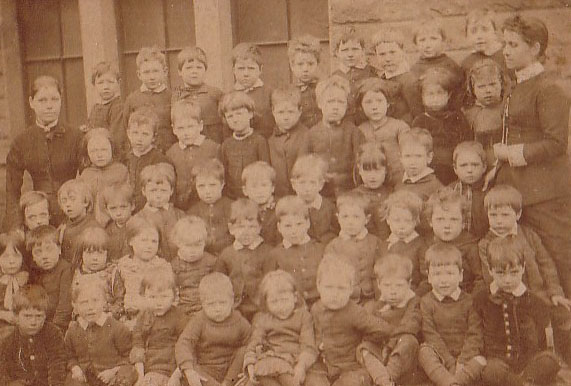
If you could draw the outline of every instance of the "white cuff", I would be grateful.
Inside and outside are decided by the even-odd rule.
[[[526,166],[527,164],[523,154],[524,144],[515,144],[517,145],[512,145],[508,146],[508,159],[510,166],[515,167],[519,167]]]

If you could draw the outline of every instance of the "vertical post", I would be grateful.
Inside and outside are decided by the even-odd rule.
[[[207,74],[207,82],[224,90],[230,89],[233,83],[233,79],[231,62],[229,56],[233,46],[232,31],[231,0],[194,0],[196,45],[204,49],[207,55],[209,66]]]
[[[91,83],[91,73],[94,66],[101,61],[105,61],[112,62],[118,69],[119,61],[119,56],[115,4],[114,0],[78,0],[83,57],[83,62],[87,103],[88,110],[90,110],[92,105],[97,101],[97,97]]]

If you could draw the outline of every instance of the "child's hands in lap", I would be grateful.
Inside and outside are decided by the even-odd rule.
[[[108,384],[113,380],[117,373],[119,369],[119,367],[114,367],[114,368],[106,370],[103,371],[98,374],[98,379],[102,381],[103,383]]]
[[[82,370],[79,366],[74,366],[71,370],[71,378],[76,381],[81,382],[87,382],[84,374]]]

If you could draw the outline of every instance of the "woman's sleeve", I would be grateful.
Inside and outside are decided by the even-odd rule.
[[[15,141],[12,145],[6,159],[6,205],[5,228],[7,230],[16,228],[22,223],[22,217],[19,208],[19,202],[25,167],[24,156],[22,149],[19,148],[19,142]]]

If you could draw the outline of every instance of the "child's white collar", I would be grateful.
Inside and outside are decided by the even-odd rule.
[[[310,236],[306,234],[303,240],[298,244],[294,244],[289,241],[285,239],[282,242],[283,245],[285,249],[288,249],[295,245],[304,245],[310,242],[311,240]]]
[[[178,144],[181,150],[184,150],[189,147],[194,146],[201,146],[204,141],[206,138],[204,135],[200,134],[189,144],[185,144],[180,141],[179,140]]]
[[[160,207],[156,207],[150,206],[151,205],[147,202],[144,207],[144,209],[149,211],[155,213],[161,210],[169,210],[170,208],[170,203],[168,203]]]
[[[344,64],[341,62],[339,62],[338,67],[338,71],[339,69],[342,73],[346,74],[350,72],[352,68],[363,69],[365,69],[367,64],[365,60],[363,63],[356,64],[354,67],[349,67]]]
[[[260,236],[259,236],[253,241],[248,246],[244,245],[237,240],[235,240],[233,244],[233,248],[238,251],[243,249],[246,248],[250,250],[254,250],[263,243],[264,239]]]
[[[508,236],[517,236],[518,232],[518,224],[516,223],[508,232],[502,235],[498,234],[493,228],[490,228],[490,232],[494,234],[497,237],[501,238],[505,238]]]
[[[410,71],[410,67],[408,63],[404,60],[397,68],[395,71],[391,72],[384,71],[385,78],[388,80],[400,75],[401,75]]]
[[[165,84],[164,83],[160,85],[160,86],[153,90],[150,90],[146,85],[142,84],[140,88],[140,91],[143,92],[160,93],[166,90],[167,88]]]
[[[418,182],[419,181],[423,178],[429,175],[434,173],[433,169],[429,167],[427,167],[422,171],[418,174],[419,175],[413,177],[409,177],[406,171],[404,172],[402,180],[403,183],[407,182],[414,183]]]
[[[391,247],[398,242],[402,241],[407,244],[408,244],[414,240],[419,236],[418,232],[414,231],[413,232],[403,239],[400,239],[396,234],[392,233],[390,235],[387,239],[389,249]]]
[[[353,236],[352,236],[348,234],[342,230],[339,233],[339,237],[343,240],[350,240],[354,239],[360,241],[364,239],[365,239],[368,234],[368,230],[365,226],[357,235]]]
[[[107,320],[110,315],[107,313],[102,313],[100,317],[95,321],[95,324],[101,327],[104,326]],[[89,326],[89,322],[82,317],[78,315],[77,321],[80,326],[86,331]]]
[[[253,134],[254,133],[254,129],[250,127],[248,131],[244,134],[239,136],[238,137],[234,131],[232,134],[233,138],[239,141],[241,141],[247,138]]]
[[[523,282],[519,282],[521,283],[511,292],[512,295],[516,297],[520,297],[526,292],[527,288]],[[496,282],[492,281],[490,285],[490,293],[493,295],[497,294],[500,290],[500,289]]]
[[[400,303],[393,307],[391,305],[387,304],[380,310],[382,311],[386,311],[392,308],[398,308],[400,309],[405,308],[409,301],[416,296],[415,292],[411,289],[409,288],[407,292],[405,297]],[[386,302],[386,300],[382,293],[379,300],[385,302]]]
[[[460,287],[457,287],[454,292],[453,292],[448,296],[451,297],[454,301],[458,301],[458,300],[461,294],[461,290]],[[446,296],[444,296],[438,293],[433,289],[432,288],[432,292],[439,302],[442,302]]]
[[[239,91],[249,92],[255,90],[253,89],[259,88],[264,86],[264,82],[259,77],[252,86],[248,87],[245,86],[237,82],[234,85],[234,90]]]
[[[318,210],[320,210],[321,206],[322,206],[323,198],[321,195],[322,194],[318,194],[314,201],[310,202],[312,203],[307,204],[308,208],[312,208]]]
[[[133,155],[139,158],[145,155],[150,152],[153,148],[153,146],[150,146],[148,149],[140,153],[138,152],[133,148],[132,151]]]

